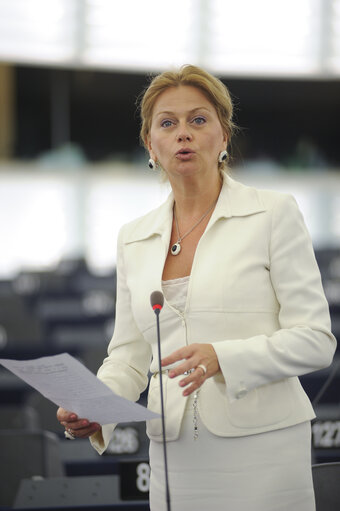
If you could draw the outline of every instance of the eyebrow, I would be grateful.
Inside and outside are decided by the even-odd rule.
[[[209,109],[205,107],[201,106],[203,107],[197,107],[193,109],[188,112],[190,114],[192,114],[199,110],[205,110],[209,112]],[[169,111],[162,111],[158,113],[157,112],[156,116],[165,115],[163,114],[171,115],[175,115],[175,112]]]

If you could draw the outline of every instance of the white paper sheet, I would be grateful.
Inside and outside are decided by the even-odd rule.
[[[1,364],[57,405],[75,413],[81,418],[86,418],[92,422],[97,422],[102,425],[121,422],[142,421],[159,417],[159,415],[138,404],[121,397],[117,395],[82,364],[68,353],[55,355],[31,360],[23,360],[0,359]]]

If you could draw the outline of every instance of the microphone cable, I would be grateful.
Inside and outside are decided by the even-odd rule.
[[[164,456],[165,482],[166,493],[167,511],[171,511],[170,496],[168,477],[167,453],[166,444],[165,419],[164,408],[163,385],[161,359],[161,351],[160,334],[159,315],[164,303],[164,298],[163,294],[159,291],[155,291],[151,294],[150,299],[151,305],[156,315],[157,329],[158,355],[159,372],[160,382],[161,407],[162,427],[163,452]]]

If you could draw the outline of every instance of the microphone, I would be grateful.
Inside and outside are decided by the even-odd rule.
[[[156,314],[159,315],[160,312],[163,307],[164,301],[164,297],[161,291],[155,291],[151,293],[150,299],[151,305]]]
[[[167,511],[171,511],[170,500],[170,495],[168,477],[167,453],[166,444],[165,420],[164,409],[163,384],[162,377],[161,354],[160,332],[159,319],[159,315],[164,303],[164,297],[161,291],[155,291],[151,293],[150,300],[151,305],[156,315],[157,329],[158,355],[159,372],[160,382],[161,411],[162,427],[163,454],[164,456],[165,481],[166,495],[167,507]]]

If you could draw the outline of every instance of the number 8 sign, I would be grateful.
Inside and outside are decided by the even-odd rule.
[[[136,470],[137,476],[136,485],[138,490],[141,492],[146,493],[144,492],[149,492],[150,482],[150,467],[148,463],[139,463]]]
[[[122,500],[148,500],[149,496],[150,478],[150,467],[147,460],[124,461],[120,463],[120,491]]]

